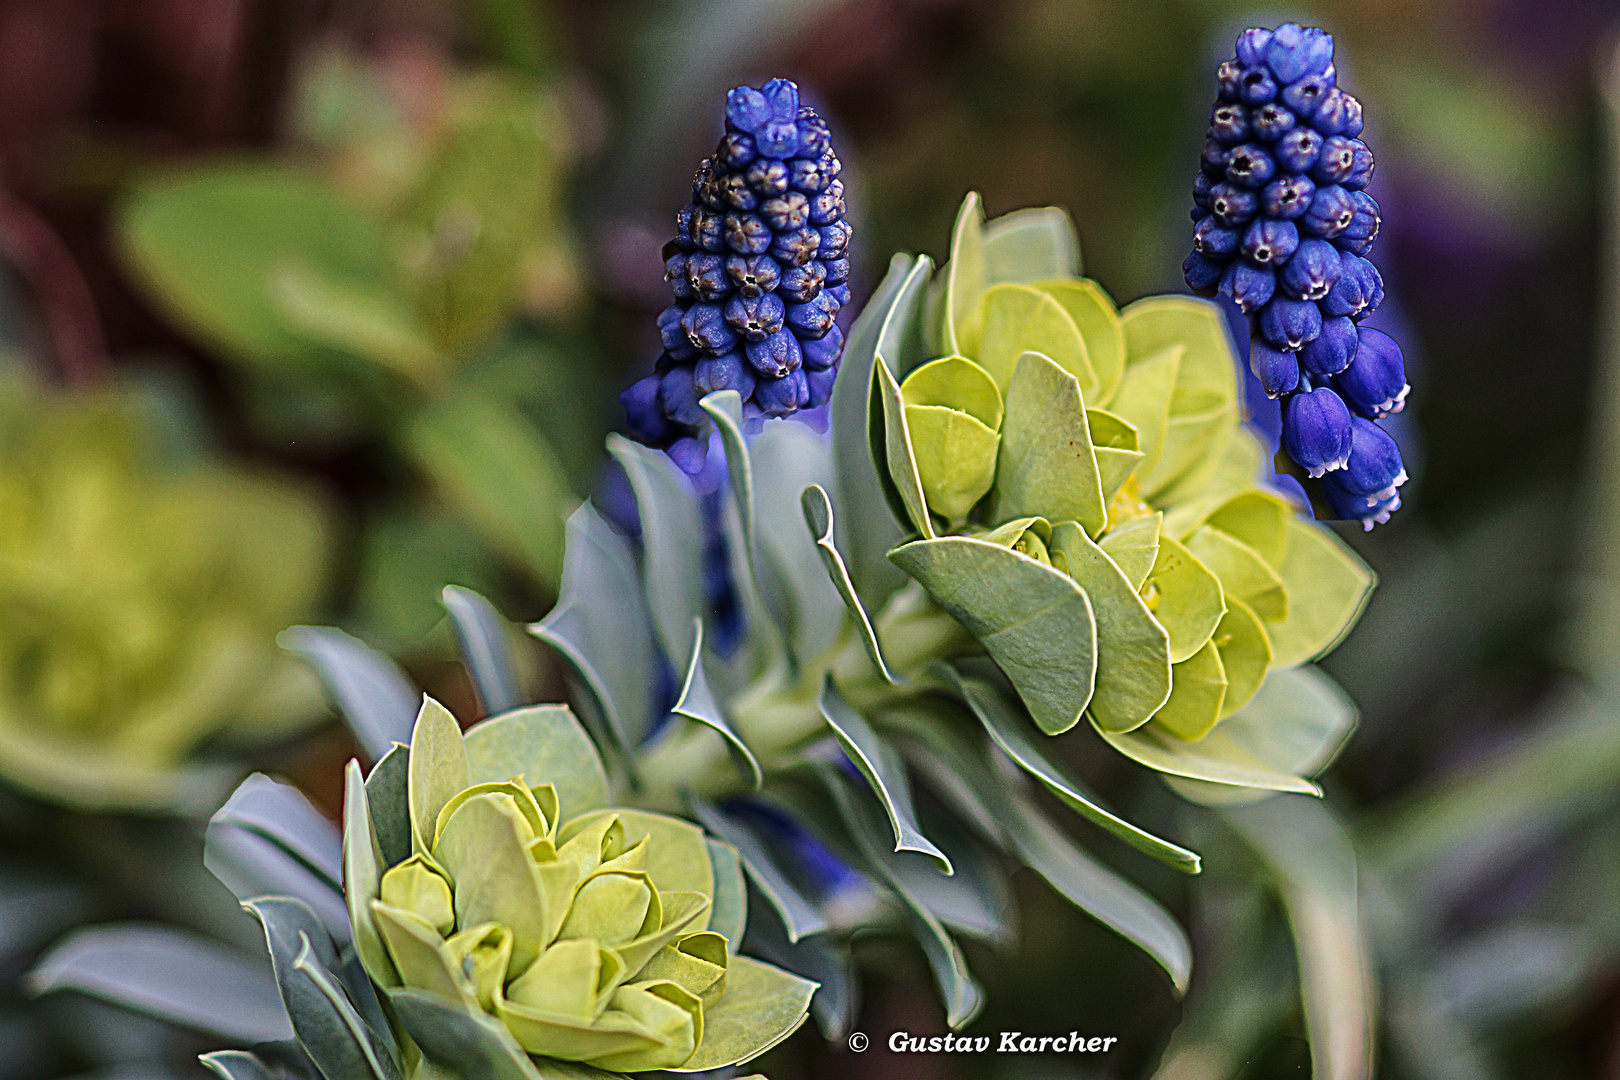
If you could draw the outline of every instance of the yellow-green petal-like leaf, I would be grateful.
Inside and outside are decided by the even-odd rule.
[[[1202,390],[1185,395],[1178,387],[1166,425],[1164,438],[1158,455],[1150,469],[1138,475],[1145,495],[1172,501],[1169,493],[1200,489],[1204,479],[1218,469],[1227,433],[1239,423],[1235,402],[1217,401],[1214,395]],[[1177,411],[1185,396],[1185,411]]]
[[[1209,733],[1219,719],[1228,683],[1217,646],[1212,638],[1193,656],[1174,666],[1174,687],[1169,699],[1153,719],[1153,723],[1178,738],[1194,742]]]
[[[1028,283],[1054,279],[1069,279],[1077,277],[1081,271],[1081,255],[1078,237],[1069,214],[1060,207],[1036,207],[1016,210],[990,221],[984,231],[984,257],[988,284],[1007,282]]]
[[[1224,595],[1237,597],[1247,603],[1261,619],[1269,623],[1281,622],[1288,617],[1289,597],[1281,577],[1253,548],[1223,531],[1205,524],[1196,530],[1186,540],[1186,548],[1220,578]]]
[[[1299,514],[1290,502],[1273,492],[1254,489],[1229,497],[1207,516],[1206,523],[1250,546],[1273,568],[1282,566],[1286,558],[1290,536],[1289,525]]]
[[[1237,389],[1235,363],[1230,338],[1221,311],[1210,301],[1179,295],[1158,295],[1138,300],[1121,311],[1120,320],[1126,344],[1127,363],[1133,366],[1165,349],[1178,346],[1185,349],[1176,383],[1177,398],[1192,394],[1210,394],[1223,403],[1235,401]],[[1173,411],[1183,413],[1196,411],[1179,404]]]
[[[1216,575],[1181,544],[1169,536],[1161,534],[1155,562],[1144,587],[1150,609],[1169,634],[1172,663],[1179,663],[1197,652],[1213,634],[1225,612],[1222,586]]]
[[[1022,285],[1006,284],[993,286],[985,293],[982,306],[972,325],[964,328],[959,351],[972,357],[1003,389],[1008,388],[1021,354],[1031,351],[1041,352],[1077,379],[1083,389],[1095,390],[1097,383],[1086,350],[1086,345],[1074,323],[1058,302],[1038,289]]]
[[[549,783],[556,789],[563,818],[575,816],[609,803],[608,783],[601,757],[580,723],[566,704],[524,707],[478,723],[467,731],[464,738],[471,784],[494,783],[521,776],[531,787]]]
[[[1053,527],[1052,548],[1066,557],[1069,575],[1084,589],[1091,603],[1097,627],[1098,648],[1095,692],[1089,705],[1096,724],[1110,731],[1129,731],[1148,721],[1173,694],[1169,634],[1154,618],[1122,569],[1073,522],[1062,522]]]
[[[935,534],[927,509],[927,502],[907,425],[906,410],[899,387],[885,363],[875,363],[873,369],[873,392],[880,401],[883,426],[883,443],[889,476],[913,526],[922,536],[932,538]]]
[[[412,734],[408,779],[408,800],[411,812],[413,851],[419,854],[430,852],[435,840],[435,829],[441,809],[458,793],[470,785],[468,760],[460,727],[454,717],[440,703],[425,695]]]
[[[1097,542],[1101,548],[1125,575],[1134,590],[1141,591],[1157,560],[1160,533],[1164,516],[1161,512],[1150,515],[1133,519],[1111,529]]]
[[[1297,519],[1290,522],[1290,536],[1287,554],[1282,565],[1277,568],[1290,594],[1290,608],[1287,620],[1267,627],[1273,650],[1273,667],[1290,667],[1308,662],[1327,653],[1343,639],[1362,613],[1377,579],[1372,570],[1330,530],[1317,524]]]
[[[373,916],[390,953],[394,965],[406,986],[426,991],[446,1000],[476,1007],[476,996],[471,986],[462,976],[442,937],[426,920],[412,912],[392,907],[379,901],[373,901],[371,905]]]
[[[1133,732],[1119,733],[1099,732],[1115,749],[1143,765],[1174,777],[1182,777],[1241,788],[1252,788],[1320,795],[1320,789],[1312,782],[1275,767],[1255,755],[1233,753],[1230,747],[1210,745],[1220,728],[1200,742],[1187,742],[1149,724]]]
[[[725,993],[718,1004],[703,1011],[704,1036],[694,1055],[673,1072],[699,1072],[747,1062],[786,1039],[805,1021],[812,996],[820,985],[746,956],[732,955],[727,968]]]
[[[960,536],[910,542],[890,553],[895,563],[922,585],[932,598],[976,637],[1011,680],[1040,728],[1050,734],[1059,734],[1075,726],[1092,698],[1097,671],[1096,622],[1087,594],[1067,576],[1037,560],[986,541]]]
[[[1002,445],[996,471],[996,519],[1038,516],[1051,521],[1078,521],[1091,536],[1100,533],[1106,521],[1106,506],[1080,382],[1046,355],[1029,351],[1020,356],[1007,391],[1007,409],[1002,431]]]
[[[1070,316],[1082,336],[1097,383],[1091,396],[1096,403],[1105,404],[1111,400],[1118,386],[1126,365],[1126,344],[1117,309],[1104,290],[1092,279],[1042,281],[1035,286],[1054,298]]]
[[[1183,353],[1182,347],[1178,345],[1164,349],[1150,357],[1132,362],[1125,370],[1118,388],[1108,404],[1108,410],[1121,417],[1134,427],[1139,435],[1137,449],[1147,457],[1138,469],[1144,474],[1154,468],[1164,443],[1166,430],[1170,416],[1172,395]]]
[[[973,361],[961,356],[949,356],[926,363],[910,373],[901,384],[902,398],[907,406],[941,406],[969,414],[993,431],[999,430],[1003,416],[1002,395],[993,378]]]
[[[1257,615],[1239,599],[1227,595],[1227,612],[1218,626],[1212,640],[1219,650],[1228,685],[1221,712],[1223,720],[1250,702],[1264,682],[1271,660],[1271,646],[1265,629]]]
[[[372,916],[370,902],[378,897],[383,869],[381,852],[371,822],[364,784],[357,761],[351,760],[345,771],[343,871],[344,889],[357,953],[367,973],[383,987],[400,985],[399,979]]]
[[[524,970],[551,938],[551,921],[568,898],[545,895],[542,879],[532,872],[528,844],[536,838],[511,797],[497,792],[475,796],[453,810],[432,853],[436,861],[452,876],[458,926],[501,923],[513,931],[512,969]]]
[[[617,815],[624,828],[624,842],[628,848],[645,838],[651,837],[645,870],[660,892],[693,892],[712,897],[714,885],[713,871],[703,830],[683,820],[666,815],[632,809],[616,808],[591,813],[567,822],[559,833],[559,843],[564,843],[593,822],[608,814]],[[698,931],[707,927],[701,924],[691,928]]]
[[[949,261],[944,270],[944,285],[941,335],[945,350],[950,353],[961,353],[960,330],[977,310],[987,285],[987,274],[984,247],[985,222],[981,199],[977,192],[969,192],[960,207],[953,231]]]
[[[948,522],[962,522],[994,482],[999,435],[968,413],[938,406],[906,405],[905,412],[914,457],[928,508]]]

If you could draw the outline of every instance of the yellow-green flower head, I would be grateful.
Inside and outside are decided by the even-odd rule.
[[[929,358],[894,381],[884,364],[874,366],[891,498],[920,537],[889,556],[978,638],[1018,688],[1032,716],[1049,735],[1064,732],[1085,716],[1127,754],[1140,747],[1122,738],[1143,728],[1136,741],[1195,743],[1254,698],[1270,670],[1309,661],[1335,644],[1361,611],[1372,577],[1345,545],[1264,484],[1263,450],[1242,422],[1237,368],[1221,315],[1211,303],[1188,296],[1151,296],[1119,310],[1098,283],[1078,275],[1078,254],[1066,216],[1056,209],[1024,210],[986,224],[976,196],[969,197],[956,224],[950,259],[933,282],[922,332]],[[1028,559],[1060,572],[1068,582],[1028,566]]]
[[[319,691],[308,671],[275,648],[275,633],[308,614],[324,584],[327,552],[322,517],[309,497],[279,482],[212,464],[166,462],[159,455],[153,414],[122,393],[52,393],[12,383],[0,414],[0,777],[41,796],[93,807],[155,809],[204,804],[223,794],[232,776],[185,762],[203,741],[264,739],[322,714]]]
[[[379,986],[428,993],[463,1013],[495,1018],[525,1054],[620,1071],[714,1068],[753,1056],[783,1038],[801,1023],[814,985],[733,953],[726,936],[710,928],[716,880],[703,830],[679,819],[638,810],[599,808],[568,817],[559,794],[568,778],[532,786],[524,776],[476,783],[466,743],[454,719],[430,698],[418,718],[411,745],[407,789],[411,855],[377,875],[350,875],[349,902],[363,964]],[[348,859],[364,855],[355,846],[366,842],[351,822],[345,838]],[[496,721],[517,728],[545,711],[527,709]],[[739,981],[741,990],[716,1009]]]

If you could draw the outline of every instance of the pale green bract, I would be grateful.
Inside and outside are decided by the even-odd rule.
[[[344,841],[346,898],[359,956],[367,972],[430,1060],[465,1073],[470,1061],[488,1061],[490,1041],[513,1063],[530,1056],[535,1076],[551,1076],[557,1062],[579,1062],[604,1071],[707,1070],[748,1061],[792,1033],[805,1018],[816,984],[732,951],[736,945],[716,926],[716,873],[702,829],[676,818],[634,809],[604,807],[607,781],[582,729],[561,707],[521,709],[487,721],[466,738],[446,709],[427,697],[414,724],[403,790],[393,785],[387,795],[404,806],[379,806],[352,766]],[[372,815],[409,818],[409,852],[389,866]],[[444,1011],[465,1017],[461,1027],[481,1033],[473,1042],[444,1044],[455,1026]]]

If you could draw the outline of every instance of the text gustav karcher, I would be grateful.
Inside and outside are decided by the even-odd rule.
[[[1107,1051],[1118,1041],[1117,1037],[1087,1037],[1072,1031],[1066,1035],[1032,1036],[1016,1031],[1000,1033],[994,1049],[999,1053],[1091,1053]],[[992,1036],[960,1036],[953,1033],[942,1036],[916,1036],[904,1031],[896,1031],[889,1037],[888,1048],[893,1052],[930,1053],[949,1052],[985,1053],[991,1049]]]

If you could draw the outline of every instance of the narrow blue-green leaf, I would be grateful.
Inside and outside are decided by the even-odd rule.
[[[261,957],[251,957],[190,932],[156,924],[122,923],[80,928],[54,945],[22,979],[25,990],[35,996],[61,990],[72,990],[226,1040],[254,1043],[289,1040],[293,1034],[270,970]]]
[[[1252,806],[1225,811],[1225,818],[1271,868],[1294,938],[1314,1076],[1327,1080],[1364,1080],[1371,1075],[1375,1033],[1373,978],[1359,918],[1356,858],[1348,837],[1330,811],[1319,800],[1280,796]]]
[[[822,761],[816,767],[841,817],[859,847],[870,870],[886,883],[899,900],[908,926],[928,960],[946,1007],[948,1025],[959,1030],[981,1011],[986,1001],[984,992],[972,976],[958,946],[935,915],[915,897],[893,869],[893,861],[910,857],[886,850],[888,830],[872,801],[860,798],[840,771],[834,766]]]
[[[745,553],[752,568],[755,532],[754,482],[751,459],[743,429],[740,394],[733,390],[710,393],[698,403],[715,423],[726,454],[729,485],[733,501],[737,507],[747,545]]]
[[[426,991],[399,988],[388,993],[389,1001],[401,1024],[431,1062],[454,1071],[455,1075],[483,1080],[547,1080],[502,1024],[492,1016],[454,1004]],[[613,1075],[589,1069],[592,1074],[603,1076]]]
[[[932,598],[978,639],[1014,685],[1036,723],[1047,735],[1061,734],[1077,724],[1094,692],[1097,667],[1096,620],[1086,593],[1066,575],[1030,557],[989,541],[956,536],[910,542],[890,553],[890,558],[923,586]]]
[[[954,225],[949,259],[945,267],[943,339],[946,354],[961,354],[960,332],[963,326],[979,308],[981,298],[988,284],[985,251],[985,222],[981,196],[976,192],[969,192],[964,198]]]
[[[825,679],[819,702],[821,711],[845,752],[861,772],[886,813],[894,836],[894,851],[912,851],[931,857],[946,876],[955,873],[950,860],[921,830],[917,824],[905,762],[846,701],[829,674]]]
[[[874,462],[868,435],[872,371],[881,332],[901,296],[916,261],[911,255],[897,253],[892,259],[887,273],[849,330],[831,400],[830,422],[839,504],[847,516],[838,522],[840,547],[849,553],[849,570],[858,590],[877,606],[904,583],[904,576],[886,559],[886,552],[903,540],[903,529],[886,509],[887,503],[878,463]],[[913,289],[914,299],[921,299],[922,289]]]
[[[800,938],[825,931],[829,925],[817,905],[801,893],[777,866],[767,841],[757,836],[749,826],[694,794],[688,800],[693,818],[710,833],[737,849],[748,877],[781,918],[790,941],[797,942]]]
[[[721,705],[709,686],[703,667],[703,630],[701,618],[695,618],[692,650],[679,698],[671,711],[709,727],[721,736],[737,770],[751,789],[758,790],[763,782],[763,773],[755,755],[726,719]]]
[[[651,720],[654,639],[629,541],[612,530],[588,502],[570,516],[561,592],[554,610],[529,630],[562,653],[592,694],[605,722],[608,736],[628,763],[632,747],[638,745]]]
[[[847,1037],[859,1013],[859,982],[848,943],[837,935],[820,933],[790,943],[780,919],[768,902],[759,907],[759,916],[750,922],[746,944],[748,952],[791,972],[821,984],[811,1003],[811,1012],[824,1038],[837,1043]]]
[[[1003,947],[1013,946],[1017,938],[1018,913],[1009,881],[994,856],[947,818],[939,814],[924,817],[925,826],[952,863],[955,873],[947,878],[931,864],[915,859],[896,860],[894,871],[910,893],[951,930]]]
[[[394,660],[340,630],[326,627],[296,626],[282,632],[276,639],[280,647],[303,657],[314,666],[334,704],[338,708],[369,760],[379,761],[395,742],[408,742],[419,704],[419,695]]]
[[[647,605],[665,655],[673,660],[691,654],[693,623],[703,612],[703,525],[699,505],[689,480],[666,454],[613,434],[608,437],[606,448],[627,474],[635,498],[642,529],[643,583]]]
[[[763,599],[757,553],[754,484],[751,454],[743,430],[740,395],[729,389],[707,395],[699,402],[717,426],[726,455],[730,495],[725,523],[730,551],[744,553],[743,572],[733,572],[734,586],[750,630],[748,639],[754,652],[754,667],[761,669],[782,662],[784,645],[781,629]]]
[[[199,1056],[198,1061],[222,1080],[280,1080],[280,1072],[274,1072],[259,1058],[248,1052],[231,1050],[208,1053]]]
[[[370,817],[385,865],[392,866],[408,858],[411,852],[411,839],[407,792],[409,764],[409,746],[404,744],[397,744],[374,766],[364,781]]]
[[[1153,835],[1105,809],[1089,792],[1039,750],[1026,722],[992,686],[979,679],[965,679],[951,666],[940,664],[936,670],[954,685],[997,746],[1016,763],[1077,813],[1140,851],[1182,871],[1197,874],[1201,868],[1199,855]]]
[[[909,442],[902,427],[892,426],[888,416],[896,413],[902,426],[904,418],[904,404],[898,395],[897,380],[905,369],[909,343],[919,336],[917,319],[926,295],[933,264],[925,255],[912,264],[898,296],[879,329],[875,360],[869,371],[865,391],[867,402],[867,437],[868,451],[881,492],[902,534],[915,528],[913,513],[906,499],[920,495],[920,479],[915,486],[908,483],[908,495],[904,496],[895,477],[894,461],[910,457]],[[916,480],[914,462],[910,479]]]
[[[302,958],[305,965],[318,964],[329,973],[341,969],[337,950],[317,916],[303,903],[288,897],[267,896],[244,902],[243,906],[259,919],[265,931],[269,953],[286,1013],[292,1020],[299,1043],[324,1076],[360,1079],[398,1080],[399,1072],[376,1075],[368,1058],[368,1048],[362,1046],[331,999],[295,965]],[[388,1046],[382,1034],[371,1030],[367,1037],[371,1046]]]
[[[845,625],[845,607],[836,589],[822,569],[815,545],[802,526],[800,494],[809,485],[832,485],[833,477],[830,449],[824,436],[801,423],[767,424],[754,440],[751,450],[756,486],[756,539],[764,598],[785,630],[799,667],[808,667],[832,647]]]
[[[443,602],[449,614],[462,656],[485,714],[493,716],[514,709],[523,703],[520,681],[512,653],[506,621],[487,599],[472,590],[449,584],[442,591]]]
[[[229,824],[211,823],[207,829],[204,851],[204,866],[243,903],[265,896],[278,896],[292,899],[318,916],[327,933],[345,946],[351,942],[351,931],[347,909],[341,890],[334,887],[325,877],[310,870],[304,862],[257,832]]]
[[[874,365],[874,391],[878,396],[882,411],[883,425],[883,445],[890,477],[905,509],[906,515],[914,531],[926,538],[932,538],[935,534],[908,428],[904,403],[898,383],[885,364]]]
[[[1193,965],[1191,946],[1184,930],[1157,900],[1086,853],[1024,798],[1014,794],[1007,798],[1006,828],[1020,857],[1069,901],[1148,953],[1170,976],[1178,994],[1185,992]]]
[[[294,969],[311,982],[326,1000],[343,1024],[354,1043],[360,1048],[373,1075],[380,1080],[398,1080],[402,1072],[397,1057],[397,1049],[390,1033],[386,1041],[361,1018],[336,976],[315,959],[310,939],[306,933],[299,932],[301,947],[293,962]]]
[[[297,788],[256,772],[243,781],[225,804],[211,819],[212,823],[236,826],[257,834],[277,845],[336,890],[342,889],[342,834]]]
[[[902,681],[893,674],[885,659],[873,625],[835,542],[836,526],[831,502],[825,490],[818,485],[810,485],[800,494],[804,518],[827,572],[850,614],[855,620],[868,654],[884,680],[892,685],[899,685]]]
[[[710,857],[714,880],[713,906],[710,913],[708,929],[725,936],[732,950],[739,950],[748,926],[747,888],[743,873],[740,855],[735,847],[712,837],[705,837]]]

